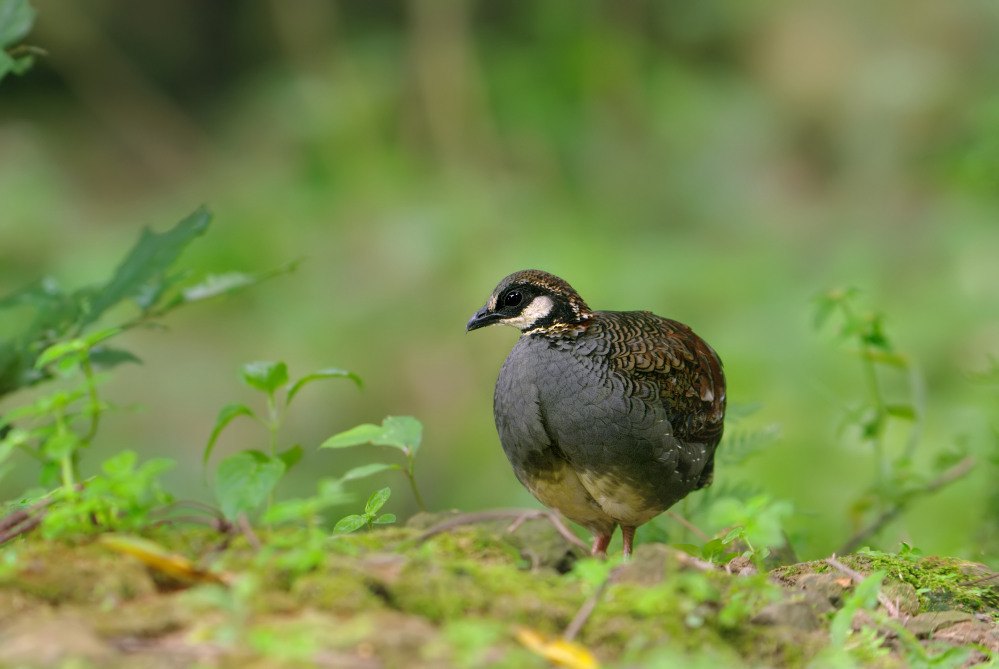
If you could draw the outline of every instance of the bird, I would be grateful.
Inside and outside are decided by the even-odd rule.
[[[485,304],[466,323],[466,332],[494,325],[509,325],[522,333],[500,369],[494,392],[494,418],[501,445],[519,481],[544,505],[588,530],[593,536],[591,555],[604,555],[617,526],[621,527],[624,557],[632,555],[635,529],[662,513],[691,492],[709,485],[713,478],[715,452],[723,433],[726,399],[726,382],[719,354],[685,324],[644,311],[592,311],[578,293],[562,278],[543,271],[530,269],[512,273],[500,281]]]

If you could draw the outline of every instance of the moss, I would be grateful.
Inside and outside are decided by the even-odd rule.
[[[205,643],[221,654],[212,666],[292,666],[318,654],[346,664],[376,664],[387,667],[474,666],[545,666],[545,661],[516,642],[513,625],[521,624],[555,637],[563,633],[614,565],[589,559],[563,575],[555,565],[572,554],[554,540],[543,561],[531,551],[552,532],[544,522],[513,542],[506,521],[456,527],[421,542],[423,529],[398,527],[327,539],[307,530],[282,529],[260,532],[261,551],[242,536],[229,537],[202,529],[158,531],[151,536],[162,545],[229,576],[228,586],[206,585],[179,592],[157,587],[144,565],[95,543],[61,543],[32,538],[7,546],[0,576],[0,598],[22,618],[45,617],[80,622],[110,649],[128,640],[151,653],[172,653],[170,643],[185,639],[175,651],[189,656]],[[799,564],[754,577],[736,577],[719,570],[691,570],[665,545],[641,545],[629,565],[617,569],[576,638],[604,662],[624,666],[808,666],[828,645],[828,615],[843,603],[844,577],[821,562]],[[884,568],[889,576],[884,590],[910,613],[936,606],[994,612],[999,587],[960,584],[992,573],[983,566],[947,558],[918,559],[869,553],[840,559],[862,573]],[[886,661],[903,661],[897,650]]]
[[[112,606],[119,602],[154,593],[156,589],[148,570],[135,558],[114,553],[95,543],[75,544],[58,541],[23,542],[8,550],[8,567],[5,571],[4,587],[14,586],[21,592],[35,596],[52,604],[83,603]]]
[[[920,611],[937,611],[954,609],[973,613],[978,612],[999,613],[999,592],[987,585],[960,585],[990,572],[985,566],[954,558],[933,557],[917,558],[874,552],[870,552],[842,558],[845,564],[865,573],[884,569],[888,579],[911,585],[920,597]]]

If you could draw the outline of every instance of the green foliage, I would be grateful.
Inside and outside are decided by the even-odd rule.
[[[101,467],[101,473],[87,480],[77,489],[61,488],[52,493],[48,501],[52,502],[41,522],[42,534],[48,538],[108,531],[134,531],[147,527],[153,512],[173,500],[162,488],[158,478],[176,465],[173,461],[161,458],[152,459],[138,465],[138,456],[134,451],[124,450],[104,461]]]
[[[821,327],[831,320],[839,319],[838,338],[844,342],[853,342],[852,352],[860,362],[866,396],[845,412],[845,425],[854,429],[862,441],[871,447],[874,457],[873,484],[852,504],[851,512],[857,531],[838,552],[850,553],[915,501],[967,474],[974,461],[962,450],[940,451],[934,461],[936,479],[929,479],[915,468],[914,459],[920,444],[925,402],[922,376],[909,357],[897,351],[886,333],[884,315],[878,312],[858,311],[857,304],[859,291],[853,288],[831,291],[816,298],[816,328]],[[889,398],[883,377],[893,373],[904,375],[909,397],[901,400]],[[903,439],[892,439],[888,431],[895,423],[907,429],[908,433]]]
[[[43,532],[51,536],[104,528],[130,529],[143,525],[151,509],[167,499],[156,478],[174,463],[156,459],[136,468],[136,454],[126,450],[102,463],[102,473],[81,483],[79,469],[81,457],[97,436],[102,417],[114,407],[101,398],[98,391],[103,376],[97,373],[125,362],[139,362],[138,357],[128,351],[111,347],[110,342],[132,328],[152,324],[180,306],[229,294],[288,269],[282,268],[261,276],[232,273],[221,279],[210,277],[201,284],[184,286],[187,273],[171,269],[187,245],[206,230],[212,215],[203,207],[161,234],[145,229],[134,247],[126,254],[108,281],[64,292],[54,280],[46,278],[0,299],[0,309],[32,314],[23,328],[12,337],[0,342],[0,396],[48,381],[58,381],[50,392],[38,395],[31,403],[7,410],[0,418],[0,474],[11,471],[16,453],[25,454],[40,465],[42,487],[61,486],[45,498],[38,509],[44,508]],[[273,471],[249,455],[251,476],[229,470],[226,483],[244,497],[254,499],[267,484]],[[130,303],[138,312],[123,316],[114,327],[96,327],[123,303]],[[301,448],[280,454],[284,466],[301,456]]]
[[[241,378],[247,386],[264,393],[266,400],[266,413],[261,415],[243,403],[228,404],[221,409],[203,453],[203,462],[206,467],[219,437],[224,429],[238,416],[248,416],[266,428],[269,436],[269,453],[254,449],[245,449],[226,458],[219,464],[215,479],[215,493],[225,517],[232,519],[256,509],[272,499],[272,494],[285,473],[301,459],[303,451],[300,445],[294,445],[282,451],[278,448],[278,434],[292,402],[302,388],[314,381],[337,378],[352,379],[360,388],[362,380],[354,374],[343,370],[328,368],[306,375],[291,384],[286,364],[282,362],[257,361],[242,365]],[[279,402],[279,391],[286,388],[284,402]],[[323,507],[328,496],[316,503]]]
[[[417,487],[413,470],[414,458],[422,439],[422,424],[415,418],[407,416],[389,416],[380,425],[362,424],[331,437],[321,444],[319,448],[330,448],[335,449],[367,444],[390,446],[401,451],[406,458],[406,465],[373,463],[354,468],[344,475],[343,480],[349,480],[369,476],[382,471],[394,469],[402,471],[407,477],[418,505],[422,511],[427,511]]]
[[[353,514],[340,519],[333,528],[335,533],[349,533],[366,526],[371,530],[375,524],[390,524],[396,522],[395,514],[377,514],[391,496],[391,489],[386,487],[375,492],[367,500],[363,514]]]
[[[18,44],[29,32],[35,20],[35,11],[26,0],[0,0],[0,82],[8,74],[22,74],[33,65],[33,57],[41,51],[36,48]]]
[[[97,434],[102,414],[113,408],[99,397],[97,369],[109,369],[121,363],[140,361],[132,352],[111,347],[110,342],[130,329],[155,322],[179,306],[221,295],[251,285],[265,278],[242,275],[240,282],[228,282],[225,288],[197,286],[180,288],[185,272],[171,273],[171,268],[190,242],[205,231],[212,216],[203,207],[163,233],[156,233],[146,229],[107,282],[65,292],[49,277],[0,299],[0,310],[29,311],[32,316],[21,331],[0,343],[0,396],[50,380],[61,380],[60,387],[25,406],[14,408],[0,418],[0,465],[17,450],[26,453],[41,464],[41,483],[47,487],[59,482],[67,492],[76,485],[79,458]],[[139,312],[111,327],[90,329],[113,308],[130,301]]]

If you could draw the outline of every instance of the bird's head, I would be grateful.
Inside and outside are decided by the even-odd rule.
[[[577,325],[589,318],[590,312],[585,302],[567,282],[557,276],[538,270],[524,270],[512,274],[503,279],[494,290],[485,306],[476,312],[466,325],[466,332],[492,325],[500,324],[513,326],[523,333],[540,330],[545,331],[552,327]]]

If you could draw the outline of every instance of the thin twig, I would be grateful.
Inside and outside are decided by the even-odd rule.
[[[590,548],[571,532],[557,515],[549,511],[540,509],[502,509],[489,511],[461,514],[440,523],[429,529],[417,539],[417,544],[421,544],[430,538],[459,526],[507,518],[515,519],[507,531],[512,533],[527,519],[544,517],[551,522],[561,536],[574,545],[588,552]]]
[[[952,467],[910,495],[904,500],[899,502],[885,511],[869,525],[852,536],[837,553],[848,554],[853,552],[871,536],[875,534],[901,514],[915,498],[924,495],[928,495],[968,474],[976,462],[974,456],[967,456]]]
[[[595,609],[607,588],[622,567],[620,565],[611,570],[597,589],[583,604],[563,633],[563,639],[567,641],[573,641]]]
[[[681,524],[690,531],[699,537],[702,541],[707,542],[712,538],[702,531],[685,518],[674,511],[667,511],[667,515]]]
[[[45,509],[55,501],[55,497],[48,497],[28,507],[17,510],[0,519],[0,545],[16,537],[32,530],[40,524],[45,514]],[[82,484],[78,484],[77,489],[82,489]]]
[[[994,573],[969,581],[958,583],[957,586],[962,587],[967,587],[991,580],[999,579],[999,573]]]
[[[848,567],[836,559],[835,553],[831,557],[826,559],[825,562],[836,569],[847,575],[857,584],[861,583],[865,577],[858,572]],[[879,589],[877,597],[879,602],[885,609],[891,618],[901,618],[898,602],[893,602]]]
[[[262,549],[262,545],[251,525],[245,512],[241,512],[238,516],[237,520],[237,524],[241,532],[247,539],[252,548],[258,551]]]

